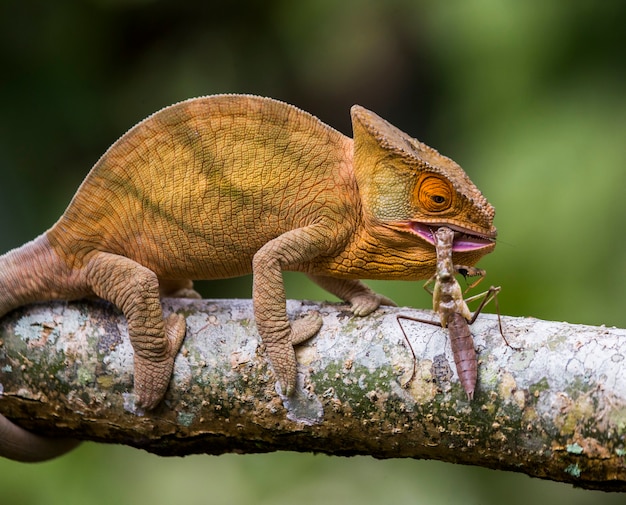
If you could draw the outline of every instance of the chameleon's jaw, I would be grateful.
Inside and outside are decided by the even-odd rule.
[[[431,224],[427,225],[413,221],[410,226],[411,231],[435,247],[434,231],[440,226],[446,226],[454,230],[455,234],[452,250],[455,252],[477,251],[476,250],[495,247],[495,232],[491,233],[492,236],[481,235],[461,227],[450,224]]]

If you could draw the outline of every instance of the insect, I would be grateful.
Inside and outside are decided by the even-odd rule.
[[[437,271],[423,286],[433,296],[433,310],[439,314],[440,323],[398,314],[397,318],[406,339],[406,334],[399,320],[403,319],[437,325],[448,329],[451,346],[459,378],[469,400],[473,399],[477,378],[477,358],[472,336],[469,327],[476,319],[485,305],[494,298],[498,312],[497,295],[501,288],[492,286],[485,292],[465,300],[463,297],[464,293],[455,277],[456,273],[468,277],[480,277],[476,281],[470,284],[466,291],[477,285],[484,277],[485,271],[481,269],[459,265],[454,265],[452,259],[452,251],[454,239],[454,231],[446,227],[440,227],[433,233],[437,254]],[[473,315],[466,302],[482,298],[482,300]],[[498,321],[500,332],[508,346],[502,328],[499,316]],[[429,286],[434,282],[434,286],[431,291]]]

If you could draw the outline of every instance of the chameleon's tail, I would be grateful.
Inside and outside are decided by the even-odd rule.
[[[68,266],[52,249],[45,234],[24,245],[8,252],[0,257],[0,317],[17,307],[31,302],[65,298],[76,298],[79,294],[77,288],[68,288],[71,284],[71,275]],[[24,462],[43,461],[60,455],[75,447],[79,441],[63,439],[49,439],[29,432],[14,424],[0,414],[0,456]]]
[[[0,457],[4,457],[12,460],[24,462],[36,462],[45,461],[59,456],[75,448],[81,442],[77,440],[54,438],[48,438],[29,432],[14,424],[2,415],[0,415]]]
[[[36,301],[45,301],[55,299],[61,299],[76,298],[81,293],[71,293],[77,288],[69,289],[68,277],[70,270],[63,260],[59,257],[51,247],[45,233],[32,241],[8,252],[0,257],[0,317],[15,308]]]

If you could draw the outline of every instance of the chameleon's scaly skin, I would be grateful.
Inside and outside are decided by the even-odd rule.
[[[475,247],[458,249],[456,261],[470,266],[495,246],[494,211],[458,165],[360,106],[352,107],[354,141],[297,108],[271,99],[244,95],[219,95],[194,99],[165,108],[141,122],[112,145],[92,169],[59,221],[38,239],[0,257],[0,316],[20,305],[37,300],[74,299],[95,294],[119,306],[128,320],[130,337],[135,353],[135,386],[138,405],[155,408],[167,389],[175,356],[184,338],[185,318],[174,315],[163,321],[159,295],[195,296],[189,279],[227,278],[254,272],[253,299],[257,326],[283,391],[291,394],[295,383],[296,363],[293,346],[317,333],[322,318],[316,314],[288,323],[281,270],[300,270],[326,289],[352,304],[354,314],[366,315],[390,300],[374,293],[357,279],[426,279],[435,269],[435,250],[428,226],[446,225],[468,234]]]

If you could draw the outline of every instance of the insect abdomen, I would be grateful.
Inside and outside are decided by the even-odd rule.
[[[472,336],[469,327],[468,323],[462,315],[456,312],[451,315],[448,321],[448,327],[451,345],[459,379],[468,397],[468,400],[472,400],[474,395],[477,379],[477,358]]]

